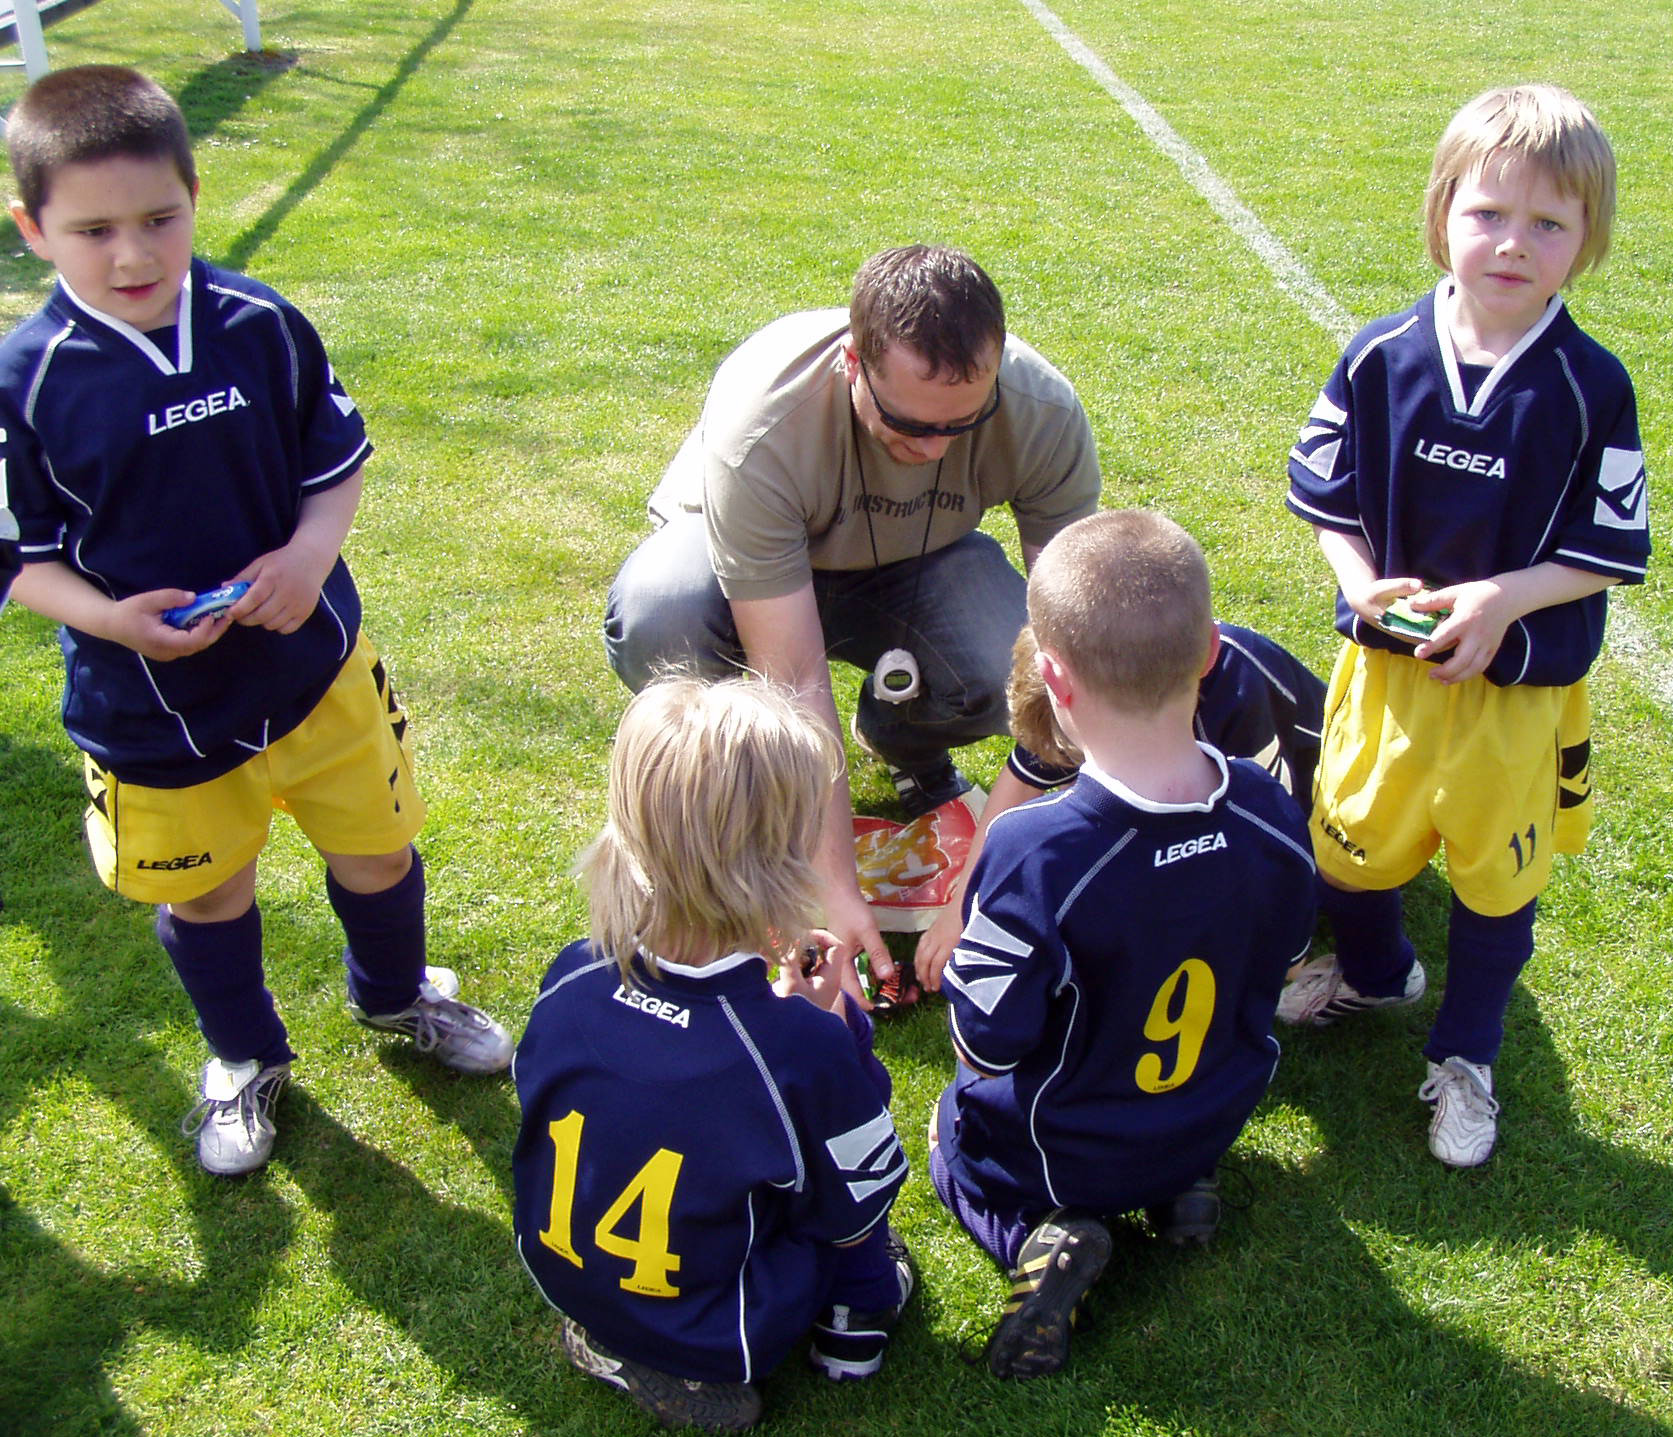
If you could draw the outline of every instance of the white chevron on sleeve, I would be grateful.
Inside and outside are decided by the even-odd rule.
[[[990,1016],[1016,978],[1015,969],[1005,960],[964,948],[956,948],[943,974],[943,982],[964,995],[984,1013]],[[990,976],[973,975],[969,970],[983,967],[999,970]]]
[[[863,1202],[878,1191],[896,1182],[906,1166],[906,1159],[889,1114],[885,1111],[858,1127],[827,1140],[825,1145],[832,1159],[845,1176],[852,1200],[857,1203]]]
[[[962,940],[978,943],[990,948],[1019,957],[1025,956],[1032,951],[1032,944],[1015,936],[980,912],[980,893],[972,897],[971,914],[963,932]]]

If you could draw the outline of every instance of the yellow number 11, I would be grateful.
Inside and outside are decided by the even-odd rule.
[[[684,1155],[661,1148],[644,1164],[615,1199],[594,1228],[593,1238],[597,1249],[633,1263],[633,1268],[619,1283],[624,1289],[644,1295],[672,1297],[679,1293],[670,1276],[681,1268],[681,1259],[669,1250],[670,1212]],[[555,1150],[552,1195],[547,1228],[539,1233],[541,1243],[579,1268],[585,1265],[572,1240],[573,1205],[584,1117],[573,1109],[565,1118],[547,1125]],[[638,1236],[632,1238],[617,1230],[636,1201],[640,1207]]]

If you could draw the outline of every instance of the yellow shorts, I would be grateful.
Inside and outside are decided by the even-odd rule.
[[[1513,913],[1537,896],[1549,878],[1554,852],[1582,852],[1590,829],[1589,706],[1585,680],[1565,688],[1492,685],[1482,678],[1446,686],[1431,678],[1432,664],[1347,642],[1339,655],[1328,689],[1311,827],[1318,866],[1326,876],[1356,888],[1389,889],[1413,879],[1445,843],[1450,884],[1464,905],[1489,917]]]
[[[123,782],[86,758],[86,781],[92,799],[84,819],[98,876],[113,891],[146,903],[185,902],[209,892],[253,860],[265,845],[274,808],[289,812],[318,850],[353,855],[375,855],[400,851],[420,831],[426,810],[414,784],[405,717],[372,644],[363,636],[331,687],[302,723],[241,766],[205,783],[181,788],[156,788]]]

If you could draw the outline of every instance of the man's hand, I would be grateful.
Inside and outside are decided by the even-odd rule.
[[[850,881],[846,891],[827,891],[824,896],[826,926],[835,943],[826,953],[827,961],[839,975],[842,987],[864,1010],[870,1010],[873,1005],[859,977],[857,962],[862,952],[868,957],[871,976],[876,983],[894,977],[895,966],[871,912],[852,877],[852,865],[850,861]]]

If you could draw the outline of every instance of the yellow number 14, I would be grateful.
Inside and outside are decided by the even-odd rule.
[[[660,1148],[635,1174],[596,1224],[592,1239],[599,1250],[634,1264],[619,1285],[641,1295],[671,1297],[679,1293],[670,1276],[681,1268],[681,1259],[669,1250],[670,1213],[684,1155]],[[573,1205],[584,1117],[573,1109],[565,1118],[547,1125],[555,1150],[552,1195],[547,1228],[539,1233],[541,1243],[579,1268],[585,1265],[574,1245],[572,1231]],[[639,1204],[639,1226],[636,1238],[617,1231],[635,1203]]]

